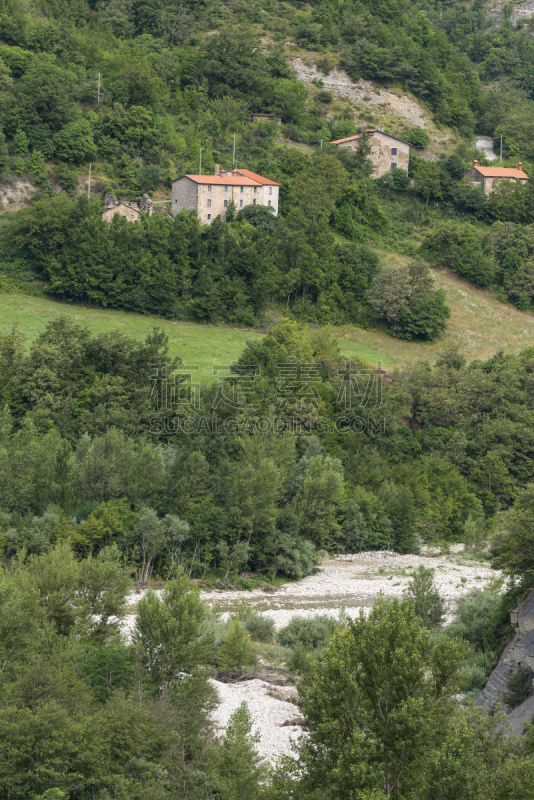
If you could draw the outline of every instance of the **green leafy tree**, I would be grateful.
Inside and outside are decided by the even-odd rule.
[[[252,664],[254,657],[254,652],[251,643],[250,635],[237,618],[232,618],[229,623],[225,637],[217,655],[217,660],[218,668],[223,672],[242,667],[247,667]]]
[[[459,662],[465,648],[456,641],[443,638],[434,642],[410,603],[378,599],[368,618],[362,613],[359,619],[334,635],[314,673],[306,676],[300,692],[308,738],[301,746],[301,760],[308,772],[303,781],[305,787],[327,790],[332,798],[355,796],[364,791],[383,791],[386,797],[402,795],[409,787],[412,774],[417,774],[418,765],[424,763],[428,749],[442,741],[446,723],[455,709],[449,697],[457,683]]]
[[[62,127],[54,136],[54,141],[55,153],[60,160],[70,163],[80,163],[89,159],[94,156],[96,149],[90,125],[85,118],[69,123]]]
[[[256,749],[260,737],[259,733],[253,733],[253,722],[247,705],[244,701],[230,717],[224,738],[219,746],[215,748],[213,757],[215,778],[218,796],[223,800],[256,800],[263,795],[263,785],[266,775],[265,767]]]
[[[414,572],[412,580],[404,592],[404,595],[413,605],[414,610],[419,617],[426,628],[430,629],[441,626],[445,613],[445,604],[436,587],[434,582],[435,570],[420,565]]]
[[[500,516],[501,542],[498,553],[493,560],[493,565],[511,577],[520,578],[529,587],[534,585],[534,485],[530,484],[521,493],[510,510]]]
[[[139,602],[133,640],[138,652],[141,665],[146,671],[153,686],[162,691],[170,684],[179,679],[181,673],[190,671],[199,664],[206,664],[210,658],[211,638],[203,632],[202,625],[207,610],[200,598],[198,588],[190,585],[185,575],[181,571],[176,578],[168,583],[162,593],[161,600],[151,589]]]

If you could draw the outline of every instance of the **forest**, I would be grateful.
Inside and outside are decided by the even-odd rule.
[[[533,351],[468,365],[456,350],[447,351],[434,369],[425,364],[384,384],[362,364],[342,362],[331,336],[285,321],[246,347],[232,375],[187,402],[161,402],[162,384],[153,364],[169,365],[166,338],[156,328],[143,344],[117,333],[92,336],[89,330],[60,317],[26,351],[16,329],[0,339],[0,555],[0,659],[0,798],[69,798],[259,798],[448,798],[452,780],[460,798],[506,800],[529,796],[534,784],[534,738],[506,738],[499,716],[453,702],[451,693],[475,698],[508,627],[508,613],[534,580],[534,564],[528,555],[533,521]],[[491,531],[493,563],[511,579],[504,593],[498,582],[468,595],[455,622],[444,626],[444,604],[433,584],[433,570],[421,566],[401,601],[377,601],[371,614],[353,621],[297,618],[275,634],[272,621],[245,607],[225,623],[200,600],[199,588],[232,583],[247,589],[302,578],[314,569],[321,550],[346,553],[385,547],[415,553],[423,543],[464,541],[471,550],[481,546]],[[247,705],[236,710],[222,739],[215,735],[210,715],[217,701],[209,675],[250,667],[264,650],[286,660],[298,683],[305,738],[296,757],[269,768],[259,757]],[[157,578],[166,582],[162,595],[148,591],[139,601],[131,639],[119,635],[133,580],[145,588]],[[281,394],[280,366],[313,365],[314,385]],[[528,691],[522,674],[508,702],[519,703]],[[174,358],[175,386],[188,387]],[[381,717],[380,704],[390,692],[388,719]],[[374,423],[352,430],[352,418]],[[406,666],[399,690],[399,663]]]
[[[334,326],[351,324],[413,342],[440,341],[452,313],[436,272],[444,269],[520,317],[534,311],[534,184],[503,184],[489,197],[463,179],[473,160],[488,164],[473,144],[476,133],[501,141],[505,166],[534,166],[534,49],[531,20],[513,20],[514,6],[492,12],[487,3],[416,0],[0,0],[0,183],[3,190],[29,184],[32,195],[18,207],[0,195],[0,314],[3,293],[51,296],[55,301],[199,323],[263,329],[211,385],[196,384],[195,367],[170,352],[168,338],[158,325],[143,340],[114,329],[99,333],[61,314],[27,340],[17,325],[0,327],[0,800],[524,800],[534,796],[534,725],[521,736],[506,736],[506,713],[531,695],[534,673],[523,667],[512,672],[494,715],[474,704],[511,632],[510,612],[534,587],[534,347],[467,361],[460,346],[443,345],[434,364],[426,360],[385,370],[341,357]],[[268,593],[317,573],[322,558],[381,551],[418,555],[424,547],[448,548],[463,543],[466,563],[491,563],[496,578],[462,595],[453,611],[439,591],[437,569],[420,565],[396,599],[381,597],[359,617],[297,616],[276,631],[274,621],[245,603],[224,615],[206,603],[204,592],[260,589]],[[133,201],[144,191],[161,203],[182,173],[210,172],[234,166],[234,140],[239,164],[280,183],[280,215],[252,206],[202,227],[194,213],[142,215],[139,224],[102,220],[105,193]],[[305,86],[289,65],[296,54],[326,77],[333,68],[418,101],[443,139],[436,144],[421,125],[397,121],[385,130],[412,144],[410,167],[373,180],[366,129],[377,124],[372,108],[333,95],[318,78]],[[260,758],[254,719],[245,703],[232,713],[224,730],[215,724],[216,684],[271,669],[295,688],[295,715],[302,736],[292,756],[270,763]],[[349,155],[328,142],[361,133],[357,150]],[[271,114],[282,120],[253,121],[252,113]]]

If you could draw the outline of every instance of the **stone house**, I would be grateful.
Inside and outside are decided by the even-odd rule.
[[[368,129],[369,143],[371,149],[369,157],[374,166],[371,178],[378,178],[395,168],[400,168],[408,171],[410,150],[410,144],[378,129]],[[352,136],[330,142],[350,152],[356,151],[361,134]]]
[[[214,175],[197,175],[187,174],[174,181],[172,189],[172,216],[185,209],[196,210],[201,224],[209,224],[218,216],[225,220],[226,210],[232,201],[237,211],[249,205],[259,205],[272,207],[276,216],[278,214],[279,196],[279,184],[250,171],[243,169],[221,172],[217,165]]]
[[[140,220],[142,211],[146,212],[151,216],[153,212],[153,204],[150,198],[147,194],[143,195],[138,203],[131,201],[123,201],[116,198],[108,193],[105,197],[105,209],[101,216],[104,221],[109,223],[115,215],[123,216],[130,222],[139,222]]]
[[[499,183],[504,180],[514,182],[519,181],[524,184],[529,179],[522,169],[522,163],[519,162],[517,168],[489,167],[482,167],[478,165],[478,160],[474,160],[472,168],[463,176],[475,185],[480,186],[487,197],[495,187],[495,182]]]

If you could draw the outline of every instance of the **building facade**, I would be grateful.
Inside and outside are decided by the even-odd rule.
[[[478,160],[474,160],[472,168],[463,176],[474,184],[480,186],[486,196],[490,195],[493,190],[500,182],[505,181],[520,182],[525,184],[529,177],[522,171],[522,163],[519,162],[517,168],[487,167],[482,167],[478,165]]]
[[[378,129],[368,129],[367,133],[371,150],[369,156],[374,168],[371,177],[378,178],[395,168],[400,168],[408,171],[410,151],[410,145],[401,139],[385,133]],[[329,142],[350,152],[357,150],[361,133],[353,136]]]
[[[232,201],[237,212],[249,205],[258,205],[272,207],[274,214],[278,216],[279,198],[279,184],[247,170],[235,170],[222,172],[216,167],[214,175],[185,175],[173,182],[171,207],[173,216],[185,209],[195,210],[202,225],[209,224],[219,215],[224,221],[229,206]]]

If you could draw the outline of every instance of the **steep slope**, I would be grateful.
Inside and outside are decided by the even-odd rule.
[[[477,700],[477,705],[486,707],[492,711],[498,703],[502,703],[507,691],[507,682],[511,675],[520,667],[527,667],[534,670],[534,591],[531,591],[524,601],[515,609],[511,613],[511,621],[515,631],[513,637],[508,641],[493,670],[486,686]],[[530,723],[534,718],[534,695],[531,695],[509,712],[510,732],[519,735],[523,733],[525,723]]]

